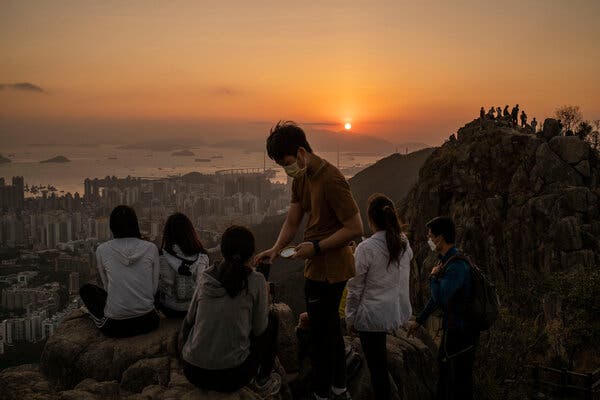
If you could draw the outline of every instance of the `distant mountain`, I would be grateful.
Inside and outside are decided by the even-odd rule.
[[[184,150],[176,151],[172,153],[172,156],[181,156],[190,157],[195,155],[192,151],[185,149]]]
[[[5,157],[0,154],[0,164],[9,163],[12,161],[10,159]]]
[[[349,180],[352,191],[360,209],[366,227],[367,225],[366,212],[367,202],[370,195],[379,192],[387,195],[395,202],[401,201],[408,193],[412,187],[417,182],[419,175],[419,171],[426,160],[433,152],[436,148],[427,148],[405,155],[396,153],[380,160],[371,166],[361,171]]]
[[[41,163],[65,163],[70,162],[70,160],[64,156],[58,156],[45,160],[39,162]]]

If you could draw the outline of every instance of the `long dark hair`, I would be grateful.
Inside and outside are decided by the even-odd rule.
[[[138,220],[134,209],[126,205],[118,205],[111,211],[109,222],[109,226],[114,238],[127,238],[132,237],[141,239],[141,235]]]
[[[185,255],[192,256],[200,253],[207,254],[190,219],[183,213],[177,212],[168,217],[163,230],[163,234],[161,248],[167,251],[171,251],[176,243]]]
[[[218,279],[225,289],[228,295],[232,298],[236,297],[240,292],[248,287],[248,277],[252,270],[251,268],[245,265],[255,252],[255,240],[253,234],[246,228],[242,226],[230,226],[224,233],[221,240],[221,252],[224,259],[218,269]]]
[[[402,231],[400,222],[395,205],[387,196],[378,193],[373,195],[369,198],[368,211],[369,218],[378,230],[385,230],[386,234],[386,242],[389,254],[388,266],[394,261],[399,260],[406,249],[407,245],[402,236]]]

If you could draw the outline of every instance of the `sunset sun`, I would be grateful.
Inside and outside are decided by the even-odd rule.
[[[346,122],[344,126],[344,127],[346,130],[350,130],[352,127],[351,123],[350,122]]]

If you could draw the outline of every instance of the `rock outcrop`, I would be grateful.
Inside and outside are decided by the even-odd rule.
[[[188,382],[182,371],[182,366],[177,354],[177,344],[180,320],[162,320],[158,329],[151,333],[130,338],[120,339],[107,338],[97,330],[86,314],[76,311],[65,320],[47,342],[39,365],[24,365],[0,371],[0,398],[10,400],[68,400],[73,399],[98,400],[102,399],[145,400],[163,399],[258,400],[259,396],[247,388],[231,394],[225,394],[200,390]],[[434,376],[434,347],[432,342],[415,338],[407,338],[402,331],[388,340],[390,371],[394,385],[397,400],[431,399]],[[298,352],[295,331],[296,320],[289,307],[284,304],[276,304],[272,306],[280,318],[277,370],[287,381],[291,377],[288,373],[298,370]],[[354,399],[361,400],[371,398],[370,379],[365,362],[350,386]],[[275,399],[290,400],[293,396],[286,382]],[[351,341],[357,352],[361,353],[359,340]]]
[[[422,167],[418,182],[402,204],[402,215],[411,228],[410,234],[416,256],[412,279],[413,302],[418,306],[427,296],[427,275],[436,260],[426,244],[426,222],[437,215],[451,215],[457,223],[458,245],[477,260],[498,285],[507,288],[524,283],[523,274],[547,276],[556,271],[569,269],[577,266],[588,267],[600,264],[600,164],[597,152],[577,137],[558,136],[560,132],[558,121],[547,119],[544,124],[544,130],[536,136],[532,131],[513,128],[504,123],[491,120],[476,120],[459,129],[456,141],[449,141],[435,151]]]

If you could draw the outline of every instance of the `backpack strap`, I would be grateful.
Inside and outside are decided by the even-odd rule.
[[[198,256],[193,260],[191,260],[181,257],[171,250],[165,248],[165,252],[181,261],[181,263],[178,269],[178,274],[187,276],[191,276],[192,274],[189,268],[189,266],[193,264],[199,259],[200,255],[196,255]]]
[[[443,276],[444,273],[447,267],[451,262],[456,261],[463,261],[467,263],[471,269],[475,267],[470,257],[460,252],[458,252],[458,253],[450,257],[441,267],[437,275],[438,277]]]

